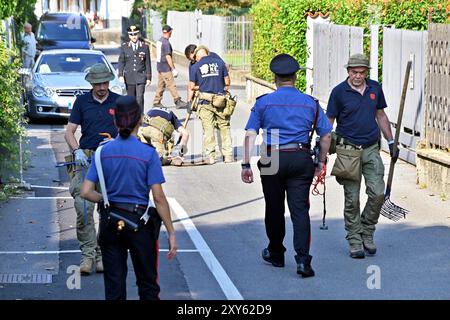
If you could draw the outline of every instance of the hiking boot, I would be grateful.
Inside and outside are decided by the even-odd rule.
[[[215,157],[210,157],[207,159],[203,160],[204,163],[208,165],[212,165],[215,164],[216,160],[215,161]]]
[[[231,163],[235,162],[234,157],[232,156],[225,156],[224,159],[224,163]]]
[[[358,259],[360,259],[365,258],[365,254],[363,249],[363,245],[361,244],[351,244],[350,247],[350,254],[351,258]]]
[[[99,261],[98,259],[96,262],[96,273],[102,273],[104,272],[104,268],[103,263],[101,259],[101,257]]]
[[[373,236],[371,235],[364,235],[363,233],[362,237],[363,241],[363,246],[365,250],[366,250],[368,254],[375,255],[377,250],[377,249],[374,242],[373,241]]]
[[[165,108],[163,107],[165,106],[160,103],[155,103],[154,102],[153,107],[160,108]]]
[[[89,275],[91,274],[93,270],[93,266],[94,262],[92,258],[83,258],[81,263],[80,266],[80,274],[83,275]]]
[[[185,102],[180,99],[178,99],[175,103],[175,105],[176,109],[185,108],[187,108],[188,107],[188,103]]]
[[[171,160],[171,165],[178,166],[182,166],[183,162],[183,159],[180,157],[173,157]]]

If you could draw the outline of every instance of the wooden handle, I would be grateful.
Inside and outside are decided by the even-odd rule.
[[[408,61],[406,68],[401,98],[400,103],[397,120],[396,130],[395,134],[393,150],[393,154],[396,154],[398,147],[397,147],[401,130],[401,126],[407,90],[408,89],[409,77],[412,64],[412,61]],[[393,178],[395,163],[395,161],[391,158],[390,166],[387,185],[386,190],[389,190],[389,194],[390,192]]]

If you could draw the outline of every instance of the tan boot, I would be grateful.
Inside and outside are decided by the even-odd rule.
[[[372,255],[376,254],[377,249],[373,240],[373,236],[371,235],[365,235],[363,234],[362,236],[364,249],[370,254]]]
[[[233,163],[235,161],[233,156],[225,156],[224,159],[224,163]]]
[[[103,263],[101,259],[101,257],[99,261],[98,259],[96,262],[96,273],[103,273],[104,271]]]
[[[358,259],[360,259],[365,258],[365,254],[363,249],[363,245],[361,244],[350,244],[350,254],[351,258]]]
[[[93,265],[93,259],[91,258],[84,258],[84,256],[80,265],[80,274],[83,275],[89,275],[92,273]]]

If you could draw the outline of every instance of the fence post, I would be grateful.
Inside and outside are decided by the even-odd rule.
[[[373,81],[378,81],[378,58],[379,36],[379,25],[371,25],[370,28],[370,67],[371,65],[370,74],[370,79],[375,80]]]

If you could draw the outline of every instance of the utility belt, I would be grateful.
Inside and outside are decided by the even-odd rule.
[[[220,110],[222,115],[227,116],[231,116],[233,113],[237,103],[235,95],[233,98],[229,92],[216,94],[212,93],[204,92],[198,92],[199,105],[206,104],[210,104],[214,107]]]
[[[336,138],[336,145],[345,145],[354,147],[356,149],[365,149],[370,147],[374,145],[379,143],[379,139],[375,142],[371,142],[366,144],[358,145],[352,143],[343,137],[337,135]]]
[[[141,216],[146,213],[147,207],[148,206],[134,204],[124,203],[110,202],[110,208],[116,210],[129,213],[136,215],[140,217]]]
[[[309,144],[299,143],[287,143],[289,144],[275,145],[267,145],[266,148],[267,152],[272,152],[276,151],[285,152],[290,152],[301,151],[305,152],[310,153],[310,146]]]

